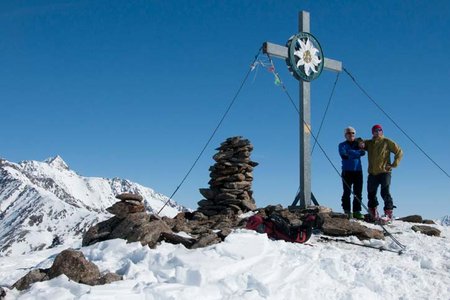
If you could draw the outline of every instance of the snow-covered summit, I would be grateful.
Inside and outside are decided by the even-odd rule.
[[[50,166],[61,169],[68,170],[69,170],[69,167],[65,161],[58,155],[57,156],[46,159],[45,162],[49,164]]]
[[[125,192],[140,194],[144,197],[144,202],[149,212],[158,211],[169,198],[151,189],[124,179],[117,178],[109,179],[94,177],[84,177],[71,170],[59,155],[43,162],[35,161],[23,161],[19,163],[13,163],[3,159],[0,163],[0,255],[19,254],[49,247],[56,236],[61,240],[76,239],[93,224],[111,217],[105,209],[117,201],[116,195]],[[171,200],[160,215],[173,216],[184,208]]]

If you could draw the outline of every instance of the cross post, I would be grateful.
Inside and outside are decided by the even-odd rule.
[[[297,208],[297,203],[300,202],[300,208],[305,208],[311,205],[311,201],[313,201],[315,205],[319,205],[311,190],[311,149],[310,145],[311,139],[311,134],[310,130],[311,126],[311,111],[310,107],[311,91],[311,82],[299,79],[299,120],[300,164],[300,187],[299,192],[296,196],[291,208]],[[263,52],[277,58],[288,59],[288,47],[275,44],[266,41],[263,45]],[[298,17],[298,28],[299,32],[303,32],[310,33],[310,14],[306,11],[300,11]],[[332,59],[324,58],[324,62],[323,68],[330,71],[341,72],[342,70],[342,62]]]

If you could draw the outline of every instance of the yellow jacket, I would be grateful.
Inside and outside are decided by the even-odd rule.
[[[368,153],[368,173],[374,175],[382,173],[387,173],[386,168],[387,165],[391,165],[393,168],[397,167],[401,160],[403,156],[403,151],[396,143],[389,139],[384,137],[379,137],[364,141],[365,145],[365,149]],[[390,152],[394,154],[394,162],[391,164]]]

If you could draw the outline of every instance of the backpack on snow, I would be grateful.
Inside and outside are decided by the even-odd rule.
[[[305,243],[311,237],[313,226],[316,222],[316,215],[307,215],[304,219],[302,225],[298,225],[294,226],[289,224],[287,220],[281,216],[277,214],[272,214],[268,217],[264,218],[260,215],[255,215],[249,218],[247,222],[246,229],[254,230],[260,233],[266,233],[269,238],[277,240],[284,240],[290,242],[301,243]]]

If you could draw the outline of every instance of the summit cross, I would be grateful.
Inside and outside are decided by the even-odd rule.
[[[310,80],[305,80],[298,77],[299,81],[299,109],[300,155],[300,187],[299,192],[296,196],[291,208],[298,208],[297,203],[300,202],[300,208],[305,208],[311,205],[312,200],[315,205],[319,205],[311,190],[311,149],[310,151],[311,134],[310,130],[311,126],[311,118],[310,101],[311,95]],[[288,60],[290,59],[290,47],[283,46],[267,42],[263,43],[263,52],[271,56]],[[298,31],[302,33],[310,34],[310,14],[306,11],[300,11],[298,17]],[[342,62],[324,57],[323,58],[323,68],[330,71],[338,72],[342,72]],[[302,61],[307,75],[311,72],[317,72],[312,64],[307,65],[311,60],[310,52],[306,51],[309,56],[303,56],[306,63]],[[304,43],[301,49],[308,47],[309,40],[307,40],[306,47]]]

